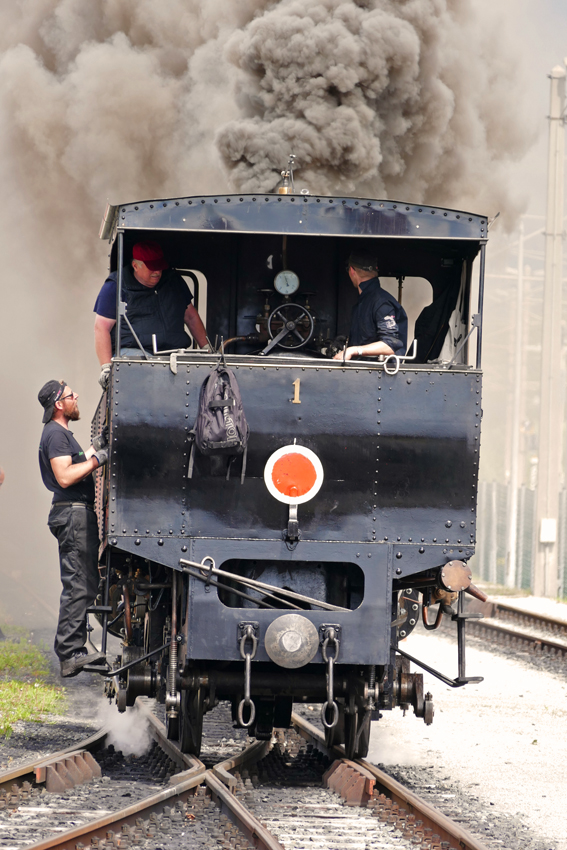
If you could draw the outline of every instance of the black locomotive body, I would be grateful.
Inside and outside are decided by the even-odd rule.
[[[459,675],[450,684],[465,685],[463,593],[475,591],[467,564],[474,551],[481,406],[480,338],[486,218],[437,208],[361,199],[282,195],[178,198],[108,208],[102,231],[112,244],[111,267],[119,269],[130,260],[133,243],[149,239],[160,241],[168,261],[189,279],[212,345],[209,353],[193,349],[114,358],[110,382],[92,426],[109,423],[111,458],[97,489],[104,583],[98,611],[105,628],[123,638],[123,648],[107,687],[121,711],[143,693],[165,701],[169,732],[186,751],[199,752],[203,714],[221,699],[231,700],[235,720],[261,739],[290,722],[292,701],[320,702],[328,742],[344,743],[348,755],[366,755],[371,719],[394,706],[410,707],[429,724],[434,713],[430,695],[423,693],[422,674],[410,672],[408,655],[400,645],[422,615],[430,626],[429,608],[437,603],[450,611],[450,593],[459,593],[452,610],[459,637]],[[412,278],[426,279],[430,288],[407,358],[332,360],[339,334],[348,335],[350,309],[357,295],[345,274],[345,261],[354,248],[374,250],[383,280],[390,279],[412,299]],[[236,375],[250,432],[246,462],[195,453],[190,478],[191,435],[203,382],[222,361]],[[270,485],[274,457],[308,464],[307,497]],[[469,315],[474,262],[479,253],[479,314]],[[468,365],[471,330],[476,329],[476,366]]]

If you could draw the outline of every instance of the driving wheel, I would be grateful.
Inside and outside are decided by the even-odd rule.
[[[203,693],[201,687],[196,690],[181,692],[181,702],[179,716],[179,745],[182,752],[198,756],[200,754],[202,738],[204,709],[203,704]]]
[[[358,712],[355,707],[354,711],[344,714],[344,741],[345,757],[351,760],[357,757],[356,754],[357,736],[358,724]]]

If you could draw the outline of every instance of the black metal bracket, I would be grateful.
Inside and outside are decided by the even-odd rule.
[[[450,687],[454,688],[461,687],[470,682],[478,682],[483,681],[483,677],[465,679],[465,681],[459,677],[454,680],[435,670],[428,665],[412,656],[398,647],[392,647],[396,652],[405,658],[414,663],[422,669],[429,673]]]
[[[467,619],[472,618],[482,618],[482,614],[472,613],[465,613],[464,608],[464,591],[459,591],[457,613],[452,615],[452,620],[457,621],[458,653],[458,676],[454,679],[449,678],[420,661],[398,647],[392,646],[393,650],[414,663],[424,670],[437,678],[445,684],[453,688],[461,687],[470,683],[479,683],[483,681],[485,677],[467,677],[465,667],[465,624]]]
[[[333,623],[326,623],[319,626],[319,631],[320,645],[324,645],[323,644],[327,636],[327,631],[334,628],[336,640],[340,641],[341,635],[341,626],[337,624]]]
[[[286,540],[292,543],[299,541],[300,535],[298,520],[298,504],[289,504],[289,515],[287,529],[285,533]]]
[[[237,638],[239,645],[241,640],[244,636],[248,627],[252,627],[253,633],[256,638],[259,638],[259,633],[260,627],[258,622],[252,621],[248,622],[242,621],[238,623],[238,631]]]
[[[464,591],[459,592],[457,613],[452,615],[452,619],[457,622],[458,636],[458,676],[454,679],[445,676],[402,650],[398,647],[392,646],[393,650],[405,658],[411,661],[450,687],[456,688],[471,683],[479,683],[483,681],[485,677],[467,677],[465,667],[465,624],[467,619],[472,618],[482,618],[482,614],[464,613]]]
[[[466,613],[464,607],[465,591],[459,591],[457,609],[457,613],[452,615],[451,619],[457,622],[458,656],[458,676],[455,681],[462,685],[469,683],[478,683],[483,681],[483,677],[466,677],[466,660],[465,655],[466,641],[465,628],[467,619],[480,619],[484,616],[480,613]]]

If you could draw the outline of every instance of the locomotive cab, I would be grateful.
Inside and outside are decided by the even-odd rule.
[[[110,382],[92,426],[110,426],[109,468],[98,474],[97,497],[104,583],[98,612],[105,629],[121,636],[124,646],[106,686],[122,711],[142,694],[164,701],[169,732],[187,752],[199,753],[203,714],[223,699],[232,702],[234,721],[259,738],[270,738],[273,728],[289,725],[293,702],[319,702],[328,744],[343,744],[349,757],[366,755],[371,719],[396,706],[410,707],[429,724],[433,716],[432,696],[423,694],[423,674],[410,671],[410,661],[429,669],[399,646],[422,616],[427,628],[436,628],[445,609],[456,622],[459,641],[457,678],[434,674],[456,688],[472,681],[464,667],[465,591],[477,595],[467,563],[474,552],[481,409],[481,325],[486,217],[456,211],[387,201],[288,194],[196,197],[146,201],[108,208],[101,233],[112,242],[111,268],[118,270],[117,351],[127,311],[121,303],[121,269],[130,261],[133,244],[149,239],[160,242],[168,262],[185,276],[207,331],[210,347],[161,350],[156,338],[151,352],[113,358]],[[410,319],[410,343],[404,355],[343,361],[332,357],[344,346],[356,293],[344,268],[351,251],[363,248],[377,254],[380,280],[405,307]],[[202,384],[218,368],[229,368],[237,383],[249,430],[246,461],[196,452],[192,436]],[[473,289],[479,307],[471,311]]]

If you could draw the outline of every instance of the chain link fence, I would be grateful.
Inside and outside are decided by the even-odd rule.
[[[479,482],[477,522],[478,529],[476,554],[472,566],[478,576],[488,582],[504,585],[506,581],[506,561],[508,530],[508,507],[510,496],[510,486],[494,481]],[[516,574],[515,587],[530,591],[533,584],[533,566],[534,546],[537,540],[536,527],[536,491],[523,485],[518,491],[518,518],[516,542]],[[561,490],[560,495],[560,509],[558,527],[558,547],[560,587],[559,594],[563,598],[567,593],[567,490]]]

